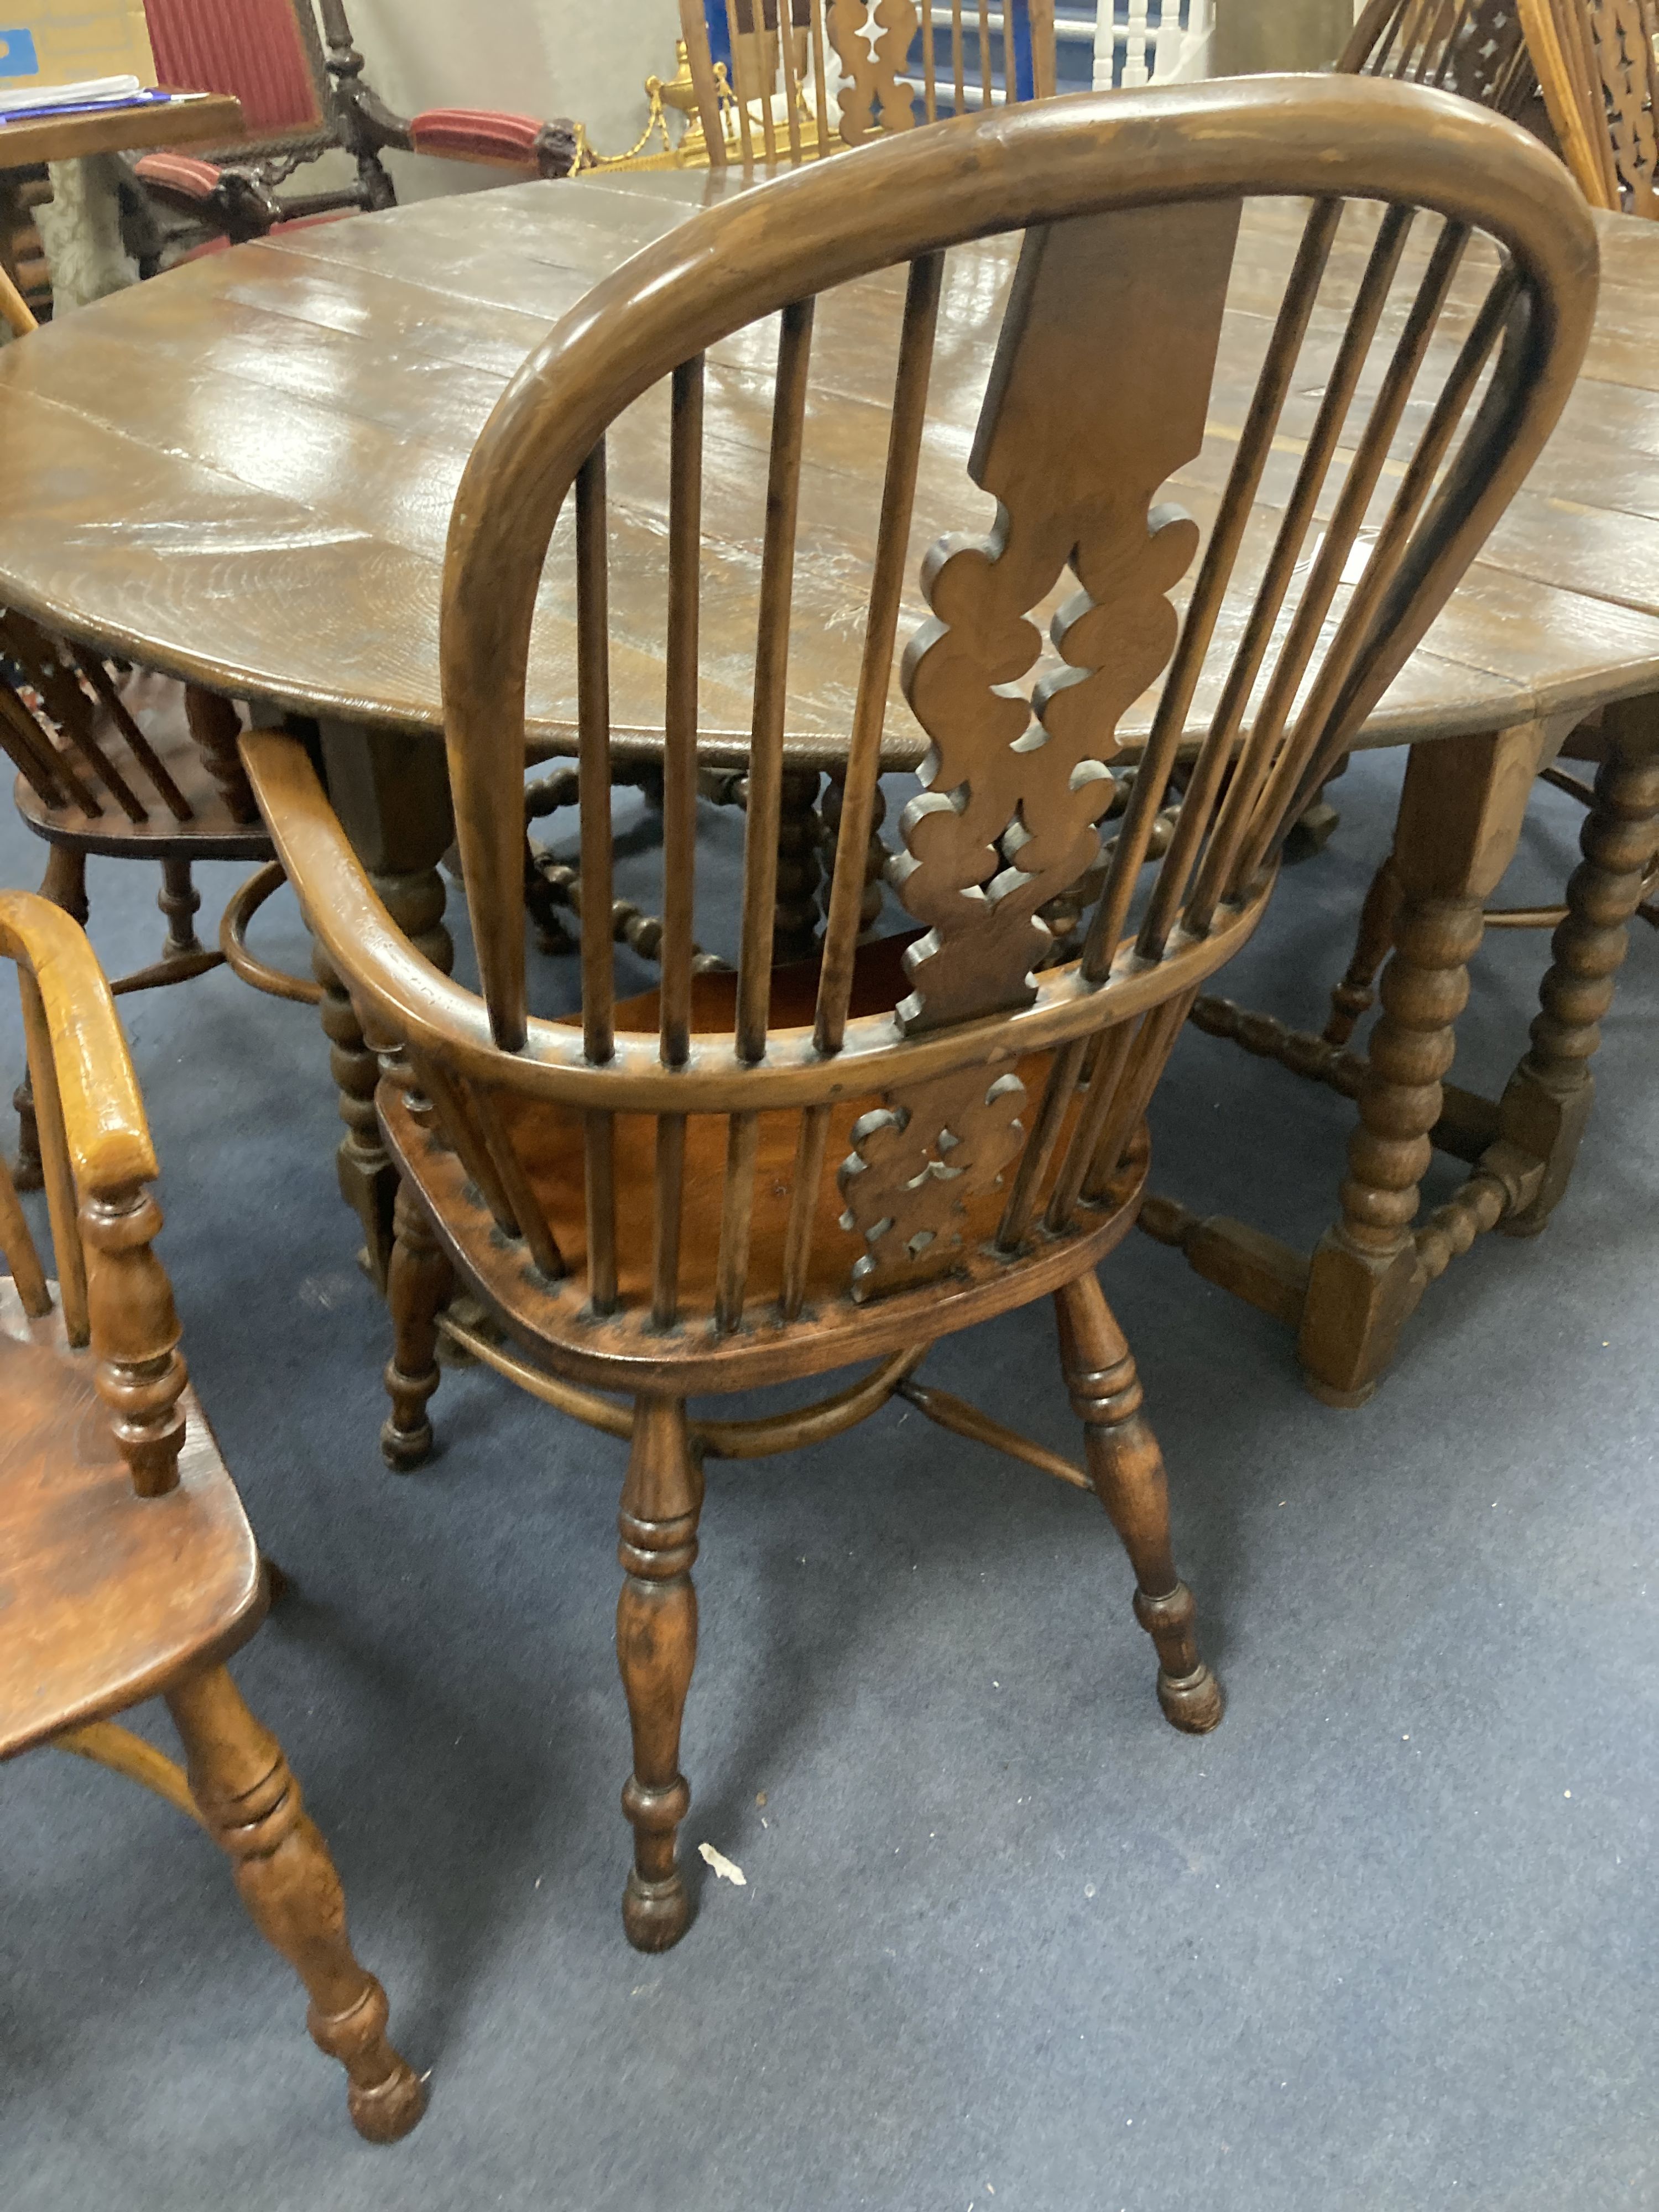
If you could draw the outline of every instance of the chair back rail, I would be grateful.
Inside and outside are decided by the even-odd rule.
[[[1462,100],[1389,82],[1256,79],[979,114],[813,165],[695,216],[597,287],[520,370],[481,437],[456,498],[446,574],[441,648],[451,773],[483,996],[440,975],[400,936],[353,858],[301,747],[272,732],[244,741],[263,809],[313,927],[404,1085],[545,1283],[644,1330],[702,1319],[716,1338],[807,1319],[831,1273],[851,1309],[1082,1237],[1109,1202],[1192,996],[1255,925],[1289,826],[1398,674],[1538,452],[1572,385],[1595,309],[1595,234],[1571,180],[1533,139]],[[775,971],[770,950],[793,582],[814,530],[802,490],[813,422],[814,326],[835,329],[836,288],[892,270],[892,406],[864,603],[843,811],[817,966]],[[763,526],[755,593],[750,770],[734,976],[694,972],[698,860],[694,817],[707,362],[758,323],[774,333]],[[645,1007],[619,1002],[611,931],[606,431],[625,409],[666,385],[664,901],[660,993]],[[946,531],[920,563],[927,615],[903,646],[902,692],[933,745],[889,878],[914,932],[902,949],[860,946],[866,847],[907,575],[945,256],[967,239],[1024,230],[962,494],[994,508],[989,532]],[[567,499],[578,614],[584,1003],[579,1024],[528,1017],[522,908],[524,679],[537,597]],[[1282,295],[1261,324],[1261,364],[1201,526],[1164,489],[1201,461],[1244,200],[1289,202]],[[537,1200],[533,1112],[580,1120],[581,1205],[552,1222]],[[717,1252],[681,1250],[688,1158],[720,1176]],[[1056,945],[1042,912],[1082,884],[1090,907],[1077,943]],[[688,1265],[708,1296],[687,1307]]]
[[[729,62],[716,66],[703,0],[679,0],[682,30],[711,164],[723,167],[735,151],[745,165],[815,157],[947,115],[1054,94],[1056,82],[1054,11],[1051,0],[722,0]]]

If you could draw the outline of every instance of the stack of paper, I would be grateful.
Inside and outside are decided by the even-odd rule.
[[[57,108],[93,105],[115,105],[137,97],[143,89],[137,76],[126,74],[48,87],[14,80],[0,82],[0,114],[24,109],[33,112],[47,112]]]

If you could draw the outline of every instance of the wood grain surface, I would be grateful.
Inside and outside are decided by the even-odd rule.
[[[198,261],[33,334],[0,356],[0,596],[76,637],[224,690],[301,711],[410,730],[440,727],[437,623],[443,540],[465,460],[513,370],[596,282],[702,205],[766,184],[738,168],[527,184],[322,226]],[[1371,744],[1493,729],[1651,687],[1659,668],[1659,234],[1632,217],[1598,216],[1605,270],[1597,329],[1581,386],[1523,493],[1368,727]],[[819,303],[805,424],[800,535],[814,550],[796,579],[787,750],[792,759],[843,760],[859,687],[861,607],[877,536],[903,277],[896,271],[847,286]],[[751,331],[710,349],[708,363],[701,727],[709,757],[746,753],[775,341]],[[670,403],[666,385],[638,401],[609,438],[612,720],[617,755],[661,745]],[[984,524],[963,497],[963,469],[1018,246],[1006,238],[960,246],[946,258],[899,635],[920,623],[919,556],[945,530]],[[1222,333],[1220,365],[1202,452],[1171,479],[1184,506],[1208,525],[1302,223],[1297,208],[1248,204]],[[529,680],[532,736],[556,750],[575,749],[574,515],[562,519],[544,582]],[[1291,398],[1252,539],[1264,548],[1319,401],[1317,380]],[[1333,349],[1368,244],[1366,210],[1348,218],[1331,258],[1332,306],[1315,316]],[[888,767],[915,765],[924,747],[894,677],[883,750]],[[1453,296],[1479,300],[1491,270],[1472,253]],[[1256,572],[1247,544],[1235,596],[1241,605]]]

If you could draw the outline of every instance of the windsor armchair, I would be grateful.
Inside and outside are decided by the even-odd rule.
[[[710,164],[722,167],[735,151],[744,162],[801,160],[970,109],[1053,95],[1056,84],[1054,0],[1006,0],[993,11],[987,0],[949,0],[948,21],[938,22],[939,9],[914,0],[877,0],[868,38],[863,0],[787,0],[790,36],[779,36],[781,0],[725,0],[728,62],[717,77],[703,0],[679,0],[682,29]],[[721,94],[733,111],[728,122]]]
[[[15,799],[25,823],[50,848],[41,893],[81,924],[88,920],[86,862],[94,854],[159,861],[163,882],[158,902],[167,926],[158,960],[116,981],[116,994],[186,981],[229,961],[245,980],[273,994],[317,1003],[321,987],[270,969],[245,944],[247,923],[283,879],[235,749],[240,720],[230,702],[158,676],[131,671],[118,680],[100,656],[57,638],[15,611],[0,612],[0,746],[17,769]],[[264,864],[228,907],[217,949],[202,945],[193,921],[202,902],[191,879],[194,862],[205,860],[246,860]],[[15,1094],[21,1122],[17,1183],[35,1189],[41,1177],[40,1141],[27,1081]]]
[[[446,106],[405,118],[393,113],[368,82],[343,0],[143,0],[160,83],[237,95],[243,110],[243,137],[210,159],[172,150],[145,155],[136,172],[156,200],[228,240],[251,240],[289,222],[396,204],[395,187],[380,156],[388,149],[410,151],[512,170],[522,175],[564,176],[576,156],[574,124],[513,113]],[[280,198],[276,190],[294,171],[338,147],[352,158],[358,174],[349,186]]]
[[[399,1171],[386,1456],[401,1468],[427,1455],[438,1341],[459,1344],[554,1407],[633,1442],[623,1498],[618,1655],[635,1737],[625,1931],[647,1949],[676,1942],[690,1911],[674,1850],[689,1799],[678,1752],[696,1634],[692,1569],[705,1459],[760,1455],[843,1431],[901,1389],[924,1412],[1099,1495],[1128,1550],[1167,1717],[1202,1731],[1221,1713],[1170,1549],[1165,1477],[1129,1352],[1095,1271],[1133,1223],[1147,1164],[1144,1112],[1193,994],[1257,925],[1297,805],[1400,671],[1536,453],[1571,385],[1596,296],[1594,232],[1565,172],[1522,134],[1462,103],[1389,84],[1265,79],[988,111],[807,165],[691,217],[597,286],[520,369],[471,457],[451,519],[441,633],[447,741],[483,994],[443,975],[398,932],[355,856],[302,744],[273,729],[244,737],[249,776],[307,918],[383,1061],[377,1104]],[[794,579],[818,526],[802,489],[814,329],[861,279],[887,302],[892,394],[836,866],[818,960],[775,969],[770,938]],[[776,354],[755,644],[745,854],[732,974],[694,975],[694,924],[717,921],[696,832],[706,388],[735,359],[752,375],[774,326]],[[666,408],[665,843],[660,989],[618,1005],[611,939],[606,433],[632,403]],[[934,319],[953,244],[1025,228],[957,512],[991,535],[946,533],[921,562],[932,614],[905,646],[904,690],[933,750],[890,878],[919,934],[859,945],[865,862],[927,427]],[[544,568],[576,572],[584,933],[580,1023],[528,1012],[520,884],[526,659]],[[1157,495],[1200,449],[1243,196],[1311,196],[1248,406],[1203,530]],[[1057,1302],[1062,1367],[1086,1435],[1086,1472],[915,1378],[937,1338],[1048,1295]],[[1338,329],[1331,392],[1282,512],[1263,496],[1290,395],[1325,379],[1333,315],[1323,279],[1338,237],[1366,270]],[[809,1377],[867,1359],[872,1371],[813,1407],[755,1421],[692,1418],[687,1397]],[[1492,255],[1485,304],[1430,360],[1449,272],[1474,231]],[[1078,953],[1046,969],[1045,900],[1092,878]],[[1388,307],[1392,349],[1370,419],[1345,450],[1341,423]],[[1247,534],[1267,530],[1275,548],[1241,598],[1228,591]],[[458,1273],[519,1348],[446,1308]],[[1021,688],[1043,644],[1032,622],[1070,569],[1040,682]],[[1357,585],[1340,581],[1362,521],[1380,500],[1375,550]],[[1395,475],[1384,472],[1419,380],[1434,384]],[[1321,495],[1334,494],[1317,553],[1302,559]],[[1135,777],[1116,775],[1136,709]],[[1172,601],[1204,544],[1183,617]],[[1154,834],[1179,785],[1175,834]]]
[[[158,1173],[141,1099],[109,990],[82,931],[58,908],[33,894],[0,892],[0,951],[18,968],[29,1069],[42,1127],[56,1285],[47,1279],[11,1179],[0,1166],[0,1385],[8,1413],[0,1461],[0,1555],[5,1559],[5,1605],[0,1610],[0,1761],[46,1745],[81,1754],[148,1786],[200,1826],[230,1856],[239,1892],[262,1936],[293,1965],[309,1992],[312,2039],[346,2068],[350,2118],[368,2140],[392,2142],[416,2124],[425,2100],[421,2083],[387,2039],[386,1997],[349,1948],[339,1879],[277,1742],[246,1706],[223,1662],[257,1631],[269,1601],[264,1574],[240,1500],[187,1376],[170,1286],[153,1246],[162,1217],[147,1187]],[[187,1755],[187,1772],[114,1717],[156,1696],[165,1698]]]

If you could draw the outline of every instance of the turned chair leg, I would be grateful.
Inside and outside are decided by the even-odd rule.
[[[623,1926],[629,1943],[645,1952],[664,1951],[679,1940],[689,1923],[690,1901],[676,1859],[678,1830],[689,1808],[690,1791],[678,1768],[682,1718],[696,1657],[697,1610],[690,1571],[697,1554],[697,1526],[703,1491],[702,1464],[689,1439],[684,1400],[640,1400],[636,1403],[633,1445],[619,1512],[619,1560],[625,1572],[617,1615],[617,1649],[632,1729],[634,1769],[623,1793],[623,1808],[635,1831],[635,1854],[623,1901]]]
[[[1194,1630],[1194,1598],[1176,1573],[1172,1554],[1166,1477],[1162,1455],[1143,1409],[1143,1395],[1132,1355],[1092,1270],[1055,1293],[1063,1369],[1073,1406],[1085,1425],[1087,1468],[1094,1487],[1128,1554],[1138,1581],[1133,1608],[1158,1653],[1158,1698],[1166,1717],[1176,1729],[1200,1735],[1215,1729],[1222,1717],[1223,1701],[1218,1680],[1198,1656]]]
[[[163,884],[156,903],[167,921],[167,930],[161,957],[163,964],[201,953],[203,949],[197,933],[194,917],[201,907],[201,896],[193,884],[190,859],[170,857],[161,861]]]
[[[1359,1020],[1375,1002],[1376,976],[1395,944],[1403,899],[1403,884],[1392,852],[1375,874],[1364,899],[1352,959],[1341,981],[1332,992],[1332,1011],[1322,1035],[1324,1042],[1339,1047],[1346,1047]]]
[[[277,1741],[250,1712],[226,1670],[220,1666],[174,1687],[166,1698],[185,1750],[191,1792],[209,1832],[231,1859],[240,1894],[261,1934],[293,1966],[310,1995],[308,2025],[313,2041],[347,2070],[349,2116],[361,2136],[375,2142],[392,2142],[415,2127],[426,2104],[423,2086],[386,2037],[388,2005],[382,1985],[357,1962],[348,1941],[342,1887],[324,1841],[303,1808],[301,1793]]]
[[[40,893],[84,927],[89,911],[85,886],[86,858],[83,852],[54,843],[48,848],[48,857]],[[13,1172],[13,1182],[18,1190],[33,1190],[42,1188],[43,1172],[39,1133],[32,1090],[27,1074],[13,1093],[13,1103],[19,1120],[19,1150]]]
[[[395,1347],[383,1377],[392,1407],[380,1434],[383,1457],[394,1472],[410,1472],[428,1459],[433,1446],[433,1432],[426,1407],[439,1382],[436,1319],[453,1288],[453,1269],[437,1241],[425,1209],[406,1183],[399,1182],[393,1213],[394,1237],[386,1279]]]

